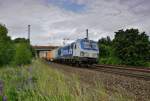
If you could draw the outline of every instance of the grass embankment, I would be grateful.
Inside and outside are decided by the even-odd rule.
[[[39,60],[34,60],[31,66],[13,67],[6,67],[0,68],[0,80],[4,82],[4,88],[3,95],[7,97],[8,101],[111,101],[129,101],[128,97],[124,96],[121,95],[123,94],[111,94],[111,97],[108,93],[104,88],[101,83],[96,83],[97,86],[92,88],[87,85],[84,85],[81,83],[76,75],[68,77],[62,73],[50,68]]]

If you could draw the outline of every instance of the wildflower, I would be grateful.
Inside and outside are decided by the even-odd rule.
[[[2,101],[7,101],[7,100],[6,96],[4,96]]]
[[[0,80],[0,96],[4,95],[3,94],[3,81]]]

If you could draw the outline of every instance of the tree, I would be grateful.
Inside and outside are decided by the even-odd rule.
[[[116,34],[114,39],[113,42],[115,48],[115,52],[119,59],[121,59],[121,60],[123,64],[132,65],[144,65],[148,60],[150,55],[149,51],[150,49],[150,45],[149,38],[145,33],[145,32],[140,33],[138,29],[126,29],[128,30],[123,31],[125,30],[120,30],[117,32],[115,32]]]
[[[16,46],[16,52],[15,52],[13,64],[18,65],[22,65],[31,63],[32,57],[32,53],[27,44],[28,43],[18,43]]]
[[[29,40],[24,38],[17,38],[12,41],[16,44],[21,43],[26,43],[28,47],[31,51],[32,52],[32,56],[35,57],[35,50],[34,49],[30,44]]]
[[[108,35],[106,38],[102,38],[100,39],[98,45],[99,43],[99,60],[100,64],[120,64],[120,60],[116,57],[114,53],[115,53],[114,50],[112,43],[112,41]]]
[[[100,57],[109,57],[110,55],[110,50],[111,52],[110,47],[112,42],[109,36],[105,37],[107,38],[102,38],[98,41],[99,49],[100,53],[99,54]]]
[[[17,38],[13,40],[15,43],[29,43],[28,39],[22,38]]]
[[[101,46],[101,44],[106,45],[111,45],[112,42],[109,36],[105,37],[107,38],[101,38],[98,42]]]
[[[34,54],[34,51],[29,42],[30,41],[24,38],[18,38],[14,40],[10,40],[12,39],[7,35],[8,33],[8,32],[7,28],[3,25],[0,24],[0,66],[3,65],[8,65],[9,63],[13,63],[17,65],[26,64],[30,63],[32,58],[32,54]]]
[[[8,31],[6,27],[5,26],[0,24],[0,65],[3,65],[11,63],[9,62],[12,61],[13,53],[14,51],[12,42],[9,36],[7,36]]]

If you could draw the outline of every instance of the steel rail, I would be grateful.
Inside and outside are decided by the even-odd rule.
[[[146,69],[141,69],[127,68],[117,67],[111,66],[111,67],[106,65],[100,66],[102,65],[95,65],[90,67],[93,67],[89,69],[91,69],[97,71],[109,73],[120,75],[124,76],[133,77],[138,79],[142,79],[145,80],[150,81],[150,75],[150,71]],[[144,74],[146,73],[149,74],[149,75]],[[137,74],[140,73],[142,74]]]
[[[150,69],[144,68],[146,69],[142,68],[134,68],[136,67],[132,68],[134,67],[131,68],[131,67],[117,66],[113,65],[115,66],[109,65],[94,65],[97,67],[109,68],[114,69],[126,70],[131,71],[142,72],[146,73],[150,73]]]

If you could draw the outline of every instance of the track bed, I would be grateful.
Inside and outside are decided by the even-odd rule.
[[[80,68],[80,67],[64,65],[63,64],[49,63],[50,67],[54,68],[60,71],[64,72],[65,75],[72,76],[74,74],[78,75],[80,79],[81,82],[84,83],[88,84],[90,86],[95,86],[95,82],[99,81],[103,83],[106,88],[109,92],[110,93],[114,92],[118,92],[118,89],[122,89],[126,91],[131,95],[135,96],[135,100],[138,101],[150,101],[147,99],[150,99],[150,81],[136,78],[134,77],[127,76],[113,73],[106,72],[104,71],[94,70],[84,67]]]

